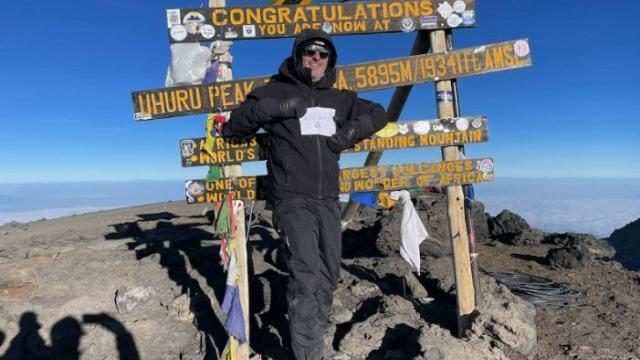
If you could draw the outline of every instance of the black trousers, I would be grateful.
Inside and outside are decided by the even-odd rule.
[[[321,359],[324,345],[324,334],[329,318],[333,293],[336,288],[339,277],[341,257],[341,232],[339,203],[337,199],[324,200],[301,198],[274,200],[273,220],[288,250],[287,263],[289,270],[289,279],[287,292],[289,323],[292,350],[296,359]]]

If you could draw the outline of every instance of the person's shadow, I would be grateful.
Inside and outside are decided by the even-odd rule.
[[[4,355],[0,359],[5,360],[40,359],[46,359],[50,358],[49,350],[44,341],[40,336],[38,331],[41,327],[37,320],[37,315],[32,312],[24,312],[19,321],[19,332],[11,341],[7,350]]]
[[[120,360],[139,360],[140,357],[132,335],[118,320],[105,313],[100,313],[98,314],[87,314],[83,316],[83,321],[86,323],[94,323],[99,324],[113,333],[116,337],[116,342]]]
[[[38,331],[41,327],[34,312],[24,312],[21,317],[19,323],[19,332],[11,341],[7,350],[0,360],[78,360],[80,356],[79,345],[83,333],[81,324],[72,317],[65,317],[54,324],[50,330],[51,340],[51,347],[47,346]],[[104,313],[98,314],[87,314],[83,316],[83,322],[99,324],[115,334],[120,360],[139,360],[140,357],[132,335],[119,321]],[[6,335],[0,330],[0,347],[3,343]]]
[[[83,333],[81,326],[77,320],[71,317],[65,317],[53,325],[50,332],[52,344],[50,351],[50,359],[61,360],[72,360],[79,359],[80,354],[79,349],[80,338]]]

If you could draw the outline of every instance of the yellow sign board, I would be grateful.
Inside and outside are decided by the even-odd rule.
[[[531,66],[531,59],[528,42],[524,39],[463,49],[446,53],[418,55],[338,67],[335,87],[360,92],[423,83]],[[207,113],[229,110],[241,103],[250,91],[268,82],[270,78],[265,76],[254,78],[210,84],[139,91],[132,93],[134,116],[136,120],[147,120],[192,114]]]

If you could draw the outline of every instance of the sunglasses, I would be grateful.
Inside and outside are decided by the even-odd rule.
[[[316,53],[318,53],[321,59],[325,59],[329,57],[330,53],[328,50],[321,46],[315,45],[307,45],[303,50],[303,55],[311,57],[315,56]]]

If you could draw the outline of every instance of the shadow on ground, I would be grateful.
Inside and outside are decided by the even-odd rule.
[[[35,312],[25,312],[20,316],[19,325],[19,330],[15,337],[11,339],[7,350],[0,358],[2,360],[30,360],[34,359],[71,360],[80,358],[79,346],[80,340],[84,333],[82,326],[92,324],[99,325],[113,334],[116,340],[117,349],[120,359],[139,360],[140,358],[135,342],[131,334],[121,322],[105,313],[83,315],[82,323],[72,317],[66,317],[56,322],[50,329],[51,346],[47,346],[38,331],[42,327]],[[0,330],[0,346],[4,340],[4,334]]]

